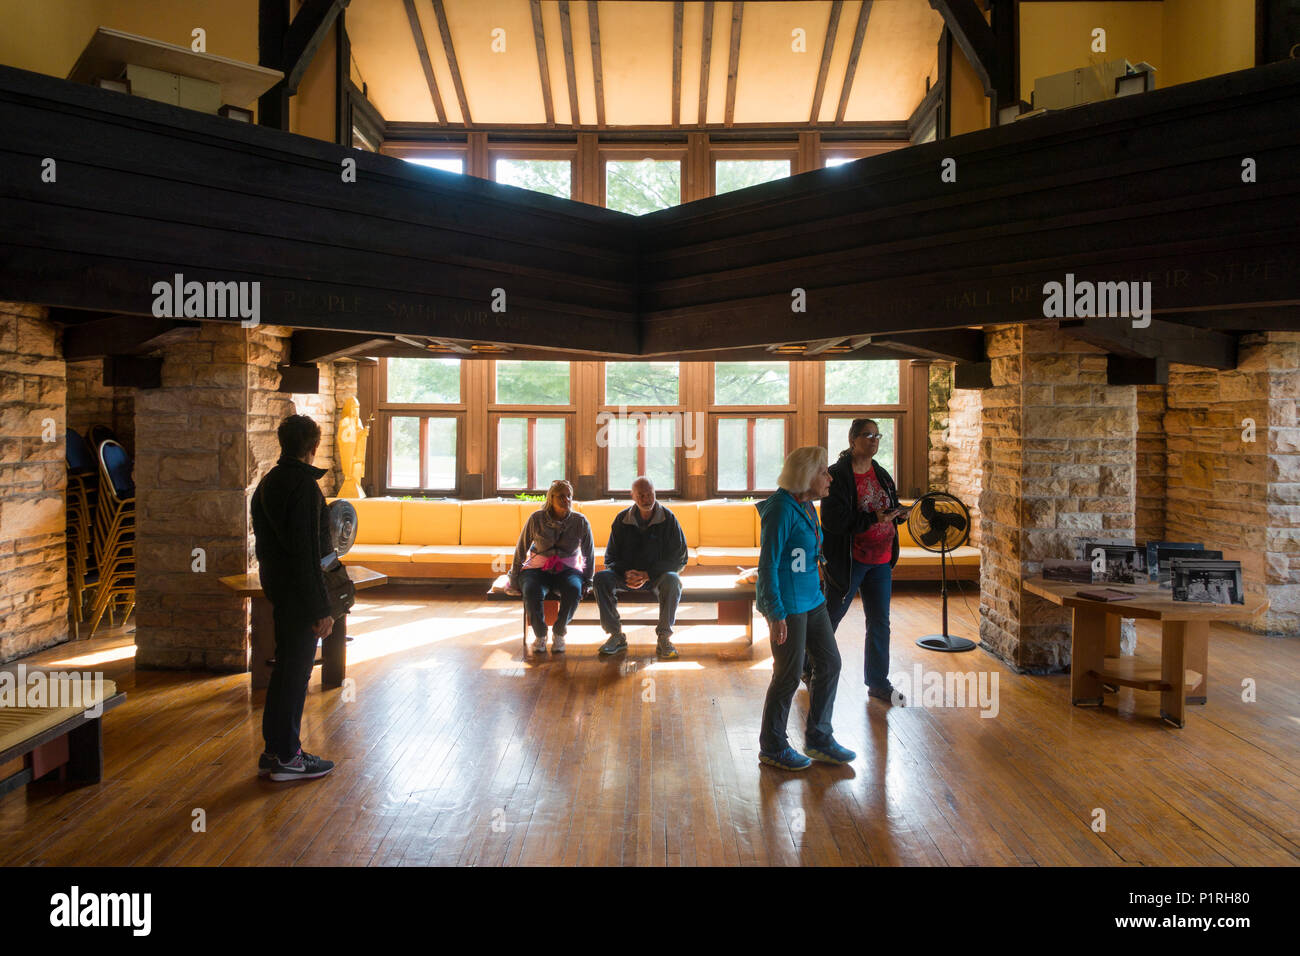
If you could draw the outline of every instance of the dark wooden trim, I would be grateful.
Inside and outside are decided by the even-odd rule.
[[[281,68],[285,74],[285,85],[290,96],[295,95],[303,77],[340,13],[348,6],[351,0],[304,0],[289,28],[284,40]]]
[[[1159,358],[1169,362],[1226,370],[1236,368],[1237,342],[1234,335],[1197,327],[1177,324],[1153,318],[1147,328],[1134,328],[1128,318],[1098,318],[1090,319],[1061,320],[1061,330],[1073,337],[1115,354],[1138,358]]]
[[[294,329],[290,337],[289,358],[292,364],[324,363],[355,355],[370,356],[375,348],[392,345],[396,341],[389,337],[375,336],[363,334],[313,329]],[[419,354],[419,350],[410,347],[411,356]]]
[[[938,79],[935,87],[939,89],[941,98],[936,119],[936,140],[944,140],[951,137],[951,117],[952,36],[946,25],[939,35],[937,56],[937,65]]]
[[[754,141],[796,138],[799,133],[817,130],[836,139],[860,139],[908,142],[909,136],[907,120],[848,122],[839,125],[829,122],[812,125],[791,125],[783,123],[740,123],[728,128],[719,123],[691,127],[690,131],[714,132],[717,142],[726,138]],[[667,125],[598,126],[584,126],[582,130],[600,133],[602,143],[644,140],[679,144],[685,140],[688,131]],[[440,142],[463,135],[469,130],[462,124],[449,122],[446,127],[435,124],[395,121],[386,124],[386,140],[415,142],[423,139]],[[574,132],[568,129],[553,129],[543,124],[504,124],[490,127],[474,126],[473,130],[483,130],[495,138],[527,136],[531,138],[573,142]]]
[[[1169,360],[1159,357],[1139,357],[1110,354],[1107,358],[1107,384],[1113,386],[1144,385],[1167,385],[1169,381]]]
[[[597,0],[588,0],[588,14],[593,73],[594,90],[597,113],[597,128],[604,128],[606,124],[603,82],[603,70],[600,43],[598,4]]]
[[[124,355],[144,351],[157,346],[161,337],[176,338],[175,332],[197,329],[200,323],[193,321],[130,315],[110,317],[88,321],[67,327],[63,336],[63,354],[65,361],[76,361],[113,355]]]
[[[343,146],[350,146],[352,141],[351,118],[351,106],[349,96],[351,51],[349,38],[346,29],[346,13],[340,12],[337,19],[337,37],[335,51],[335,87],[336,119],[335,144]]]
[[[402,0],[412,35],[425,77],[427,86],[440,124],[446,125],[447,118],[418,15],[414,0]]]
[[[555,121],[544,26],[541,11],[540,0],[530,0],[530,11],[532,20],[543,103],[547,127],[554,127]]]
[[[740,0],[733,0],[731,30],[728,63],[728,76],[724,126],[731,127],[734,121],[734,109],[738,75],[739,50],[741,39],[744,1]]]
[[[996,44],[993,31],[973,0],[929,0],[930,6],[941,14],[949,31],[980,80],[986,95],[995,95],[994,78],[996,71]]]
[[[562,41],[565,59],[567,86],[571,117],[571,126],[577,128],[580,124],[580,110],[576,82],[576,76],[570,7],[568,0],[560,0],[559,7]]]
[[[673,53],[671,122],[674,127],[680,126],[682,56],[683,56],[682,42],[684,11],[684,4],[680,1],[674,3],[673,20]]]
[[[953,376],[953,387],[963,389],[984,389],[993,387],[991,375],[991,362],[986,361],[978,363],[958,363],[954,365]]]
[[[809,117],[809,122],[814,124],[818,122],[828,74],[829,66],[832,56],[844,0],[833,0],[829,16],[828,24],[824,40],[821,60]]]
[[[110,354],[102,358],[102,384],[106,387],[128,387],[146,389],[161,388],[162,357]]]
[[[258,37],[258,65],[277,69],[282,69],[285,42],[289,29],[289,0],[259,0]],[[258,99],[258,125],[287,131],[289,125],[289,92],[285,81],[281,80]]]
[[[871,11],[873,0],[863,0],[858,17],[849,59],[847,63],[837,108],[835,126],[843,124],[848,101],[850,97],[863,42]]]
[[[871,344],[884,346],[919,357],[957,362],[978,363],[986,360],[983,331],[976,329],[950,329],[942,332],[897,333],[872,337]]]
[[[937,83],[933,84],[909,117],[907,123],[910,141],[916,143],[916,132],[933,121],[936,129],[936,138],[938,138],[938,112],[941,108],[944,96],[944,87]]]
[[[703,11],[701,65],[700,74],[699,100],[696,126],[703,129],[707,124],[707,112],[712,43],[712,37],[714,22],[714,0],[705,0]]]
[[[381,148],[387,138],[386,131],[387,124],[378,110],[366,97],[363,91],[357,88],[349,77],[346,82],[350,123],[344,132],[345,140],[341,145],[350,147],[352,143],[352,126],[359,128],[364,135],[375,140],[377,150]]]
[[[468,128],[474,124],[470,113],[465,89],[461,77],[445,10],[442,0],[431,0],[435,14],[461,112],[463,125]]]

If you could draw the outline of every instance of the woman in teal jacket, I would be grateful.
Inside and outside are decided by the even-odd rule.
[[[831,718],[841,663],[820,582],[821,530],[812,502],[827,495],[830,483],[826,449],[812,446],[796,449],[786,458],[778,483],[778,491],[757,505],[761,518],[761,539],[756,596],[759,611],[768,619],[774,672],[766,695],[760,735],[760,762],[787,770],[806,769],[813,759],[834,764],[846,764],[857,756],[833,740]],[[791,701],[799,683],[805,652],[814,660],[804,757],[789,745],[786,732]]]

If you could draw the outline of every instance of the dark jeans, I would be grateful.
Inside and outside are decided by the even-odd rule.
[[[544,596],[549,592],[559,597],[560,605],[555,625],[556,629],[566,629],[573,617],[582,595],[583,587],[583,574],[575,570],[550,572],[539,569],[524,569],[519,572],[519,585],[524,604],[528,611],[535,637],[544,638],[547,632],[543,606]]]
[[[267,751],[286,761],[295,756],[300,747],[299,731],[308,685],[315,661],[317,642],[314,632],[315,622],[296,615],[287,615],[273,609],[275,636],[275,660],[265,699],[263,718],[263,734]]]
[[[657,596],[659,607],[659,616],[656,629],[658,637],[666,637],[671,635],[682,590],[681,580],[677,573],[667,572],[648,582],[640,588],[632,588],[627,585],[624,577],[608,569],[595,573],[594,584],[602,628],[610,635],[621,632],[621,622],[617,607],[617,591],[632,593],[652,592]]]
[[[892,589],[892,567],[888,562],[877,565],[866,565],[853,560],[848,589],[843,592],[830,583],[827,601],[832,628],[836,629],[852,604],[855,594],[861,593],[865,618],[864,679],[868,687],[889,687],[890,600]]]
[[[812,658],[814,665],[810,689],[810,704],[805,736],[806,746],[819,746],[832,739],[831,718],[841,666],[841,660],[825,602],[810,611],[786,616],[787,638],[780,646],[772,640],[773,674],[765,700],[760,737],[760,751],[775,755],[788,746],[786,731],[791,702],[798,685],[805,654]]]

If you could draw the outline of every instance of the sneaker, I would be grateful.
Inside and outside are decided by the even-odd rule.
[[[614,632],[599,649],[600,656],[608,656],[626,650],[628,646],[626,638],[621,632]]]
[[[906,700],[904,695],[896,690],[892,685],[885,685],[881,687],[868,687],[868,696],[887,702],[894,706],[906,707]]]
[[[561,629],[557,628],[552,633],[552,654],[561,654],[565,653],[565,632]]]
[[[277,762],[276,756],[272,753],[268,751],[264,751],[259,758],[258,763],[258,777],[266,777],[273,771]]]
[[[679,653],[667,635],[663,635],[658,637],[657,648],[657,657],[661,660],[673,660],[679,658]]]
[[[856,753],[838,744],[833,738],[821,744],[804,746],[806,755],[816,761],[834,764],[846,764],[856,759]]]
[[[314,755],[309,754],[299,749],[298,753],[288,762],[281,761],[277,758],[275,767],[270,773],[270,779],[274,781],[285,781],[297,779],[311,779],[323,776],[331,772],[334,767],[334,763]]]
[[[544,635],[536,638],[533,648],[533,653],[540,656],[546,654],[547,637]]]
[[[795,771],[806,769],[811,765],[812,761],[806,756],[797,752],[792,747],[788,746],[778,754],[770,754],[760,751],[759,757],[760,763],[786,770]]]

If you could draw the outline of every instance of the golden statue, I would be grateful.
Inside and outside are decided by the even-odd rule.
[[[363,426],[359,414],[360,406],[357,397],[351,396],[345,402],[337,430],[338,464],[344,479],[336,497],[343,498],[364,498],[365,494],[361,486],[361,481],[364,476],[366,445],[370,429]]]

